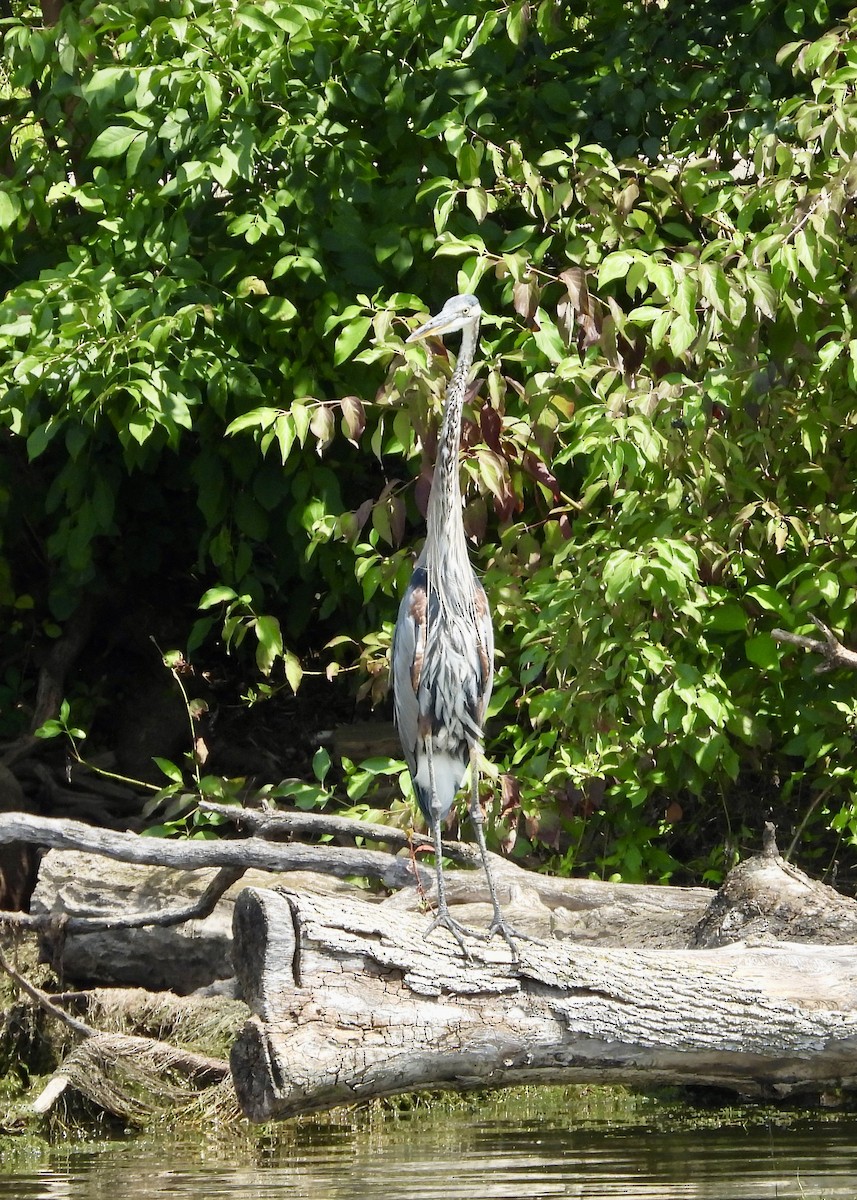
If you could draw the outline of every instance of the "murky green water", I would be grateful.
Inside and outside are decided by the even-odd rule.
[[[0,1168],[1,1200],[234,1200],[337,1200],[341,1197],[386,1200],[524,1200],[554,1197],[661,1200],[689,1197],[711,1200],[857,1199],[857,1116],[767,1114],[754,1109],[691,1113],[685,1105],[669,1105],[642,1097],[613,1099],[554,1089],[498,1098],[456,1112],[424,1107],[406,1115],[285,1127],[272,1133],[220,1128],[204,1138],[139,1138],[97,1148],[61,1144],[35,1157],[13,1154]]]

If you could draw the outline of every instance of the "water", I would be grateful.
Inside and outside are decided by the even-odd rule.
[[[284,1126],[273,1133],[232,1129],[193,1138],[141,1138],[95,1147],[65,1145],[46,1150],[37,1158],[16,1155],[0,1167],[0,1200],[349,1200],[547,1200],[551,1197],[650,1200],[792,1200],[832,1200],[857,1197],[857,1116],[789,1115],[755,1110],[690,1113],[686,1106],[669,1106],[643,1098],[584,1100],[570,1089],[499,1098],[459,1110],[424,1108],[402,1115]]]

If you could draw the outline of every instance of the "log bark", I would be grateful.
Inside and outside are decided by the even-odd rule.
[[[517,965],[502,942],[474,942],[471,963],[443,930],[425,939],[426,917],[387,911],[378,905],[247,888],[235,902],[234,953],[239,983],[254,1014],[233,1046],[231,1064],[238,1100],[248,1118],[261,1122],[413,1090],[494,1088],[508,1085],[589,1082],[653,1085],[706,1085],[771,1099],[857,1086],[857,947],[751,946],[741,943],[715,950],[637,950],[523,943]]]
[[[421,912],[425,897],[431,898],[435,874],[402,851],[399,856],[363,849],[267,842],[255,837],[231,841],[173,841],[95,828],[77,822],[0,812],[0,845],[16,838],[29,845],[55,847],[42,860],[30,912],[0,913],[0,923],[43,931],[45,952],[69,983],[172,989],[183,994],[231,977],[232,905],[239,889],[234,887],[214,905],[231,874],[260,870],[274,874],[245,881],[262,887],[283,885],[317,893],[333,889],[357,890],[342,877],[368,875],[400,890],[384,899],[384,893],[371,897],[391,912]],[[621,885],[585,880],[558,880],[528,872],[495,856],[499,896],[513,922],[537,937],[567,937],[610,945],[685,946],[713,897],[708,889]],[[462,921],[485,926],[491,909],[482,870],[447,871],[449,897]],[[455,843],[455,856],[476,866],[476,848]]]

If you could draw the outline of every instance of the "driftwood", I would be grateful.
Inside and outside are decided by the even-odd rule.
[[[517,965],[503,944],[473,942],[473,962],[465,961],[454,941],[441,931],[425,939],[425,918],[391,912],[363,903],[246,889],[235,904],[235,964],[243,994],[255,1014],[233,1046],[231,1064],[238,1100],[250,1120],[265,1121],[412,1090],[493,1088],[511,1085],[588,1082],[652,1085],[706,1085],[750,1096],[777,1098],[857,1087],[857,947],[819,947],[795,944],[754,947],[741,943],[715,950],[627,950],[523,943]]]

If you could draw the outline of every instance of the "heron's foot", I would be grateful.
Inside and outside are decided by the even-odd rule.
[[[458,943],[467,961],[472,961],[472,955],[466,943],[465,938],[474,938],[478,940],[486,940],[486,935],[463,925],[452,917],[447,906],[443,905],[438,911],[427,930],[425,936],[428,937],[439,927],[447,929]]]
[[[547,942],[532,935],[522,932],[507,922],[500,911],[498,910],[488,929],[489,938],[496,935],[502,936],[511,950],[513,961],[517,963],[520,957],[517,943],[525,941],[536,945],[547,946]]]

